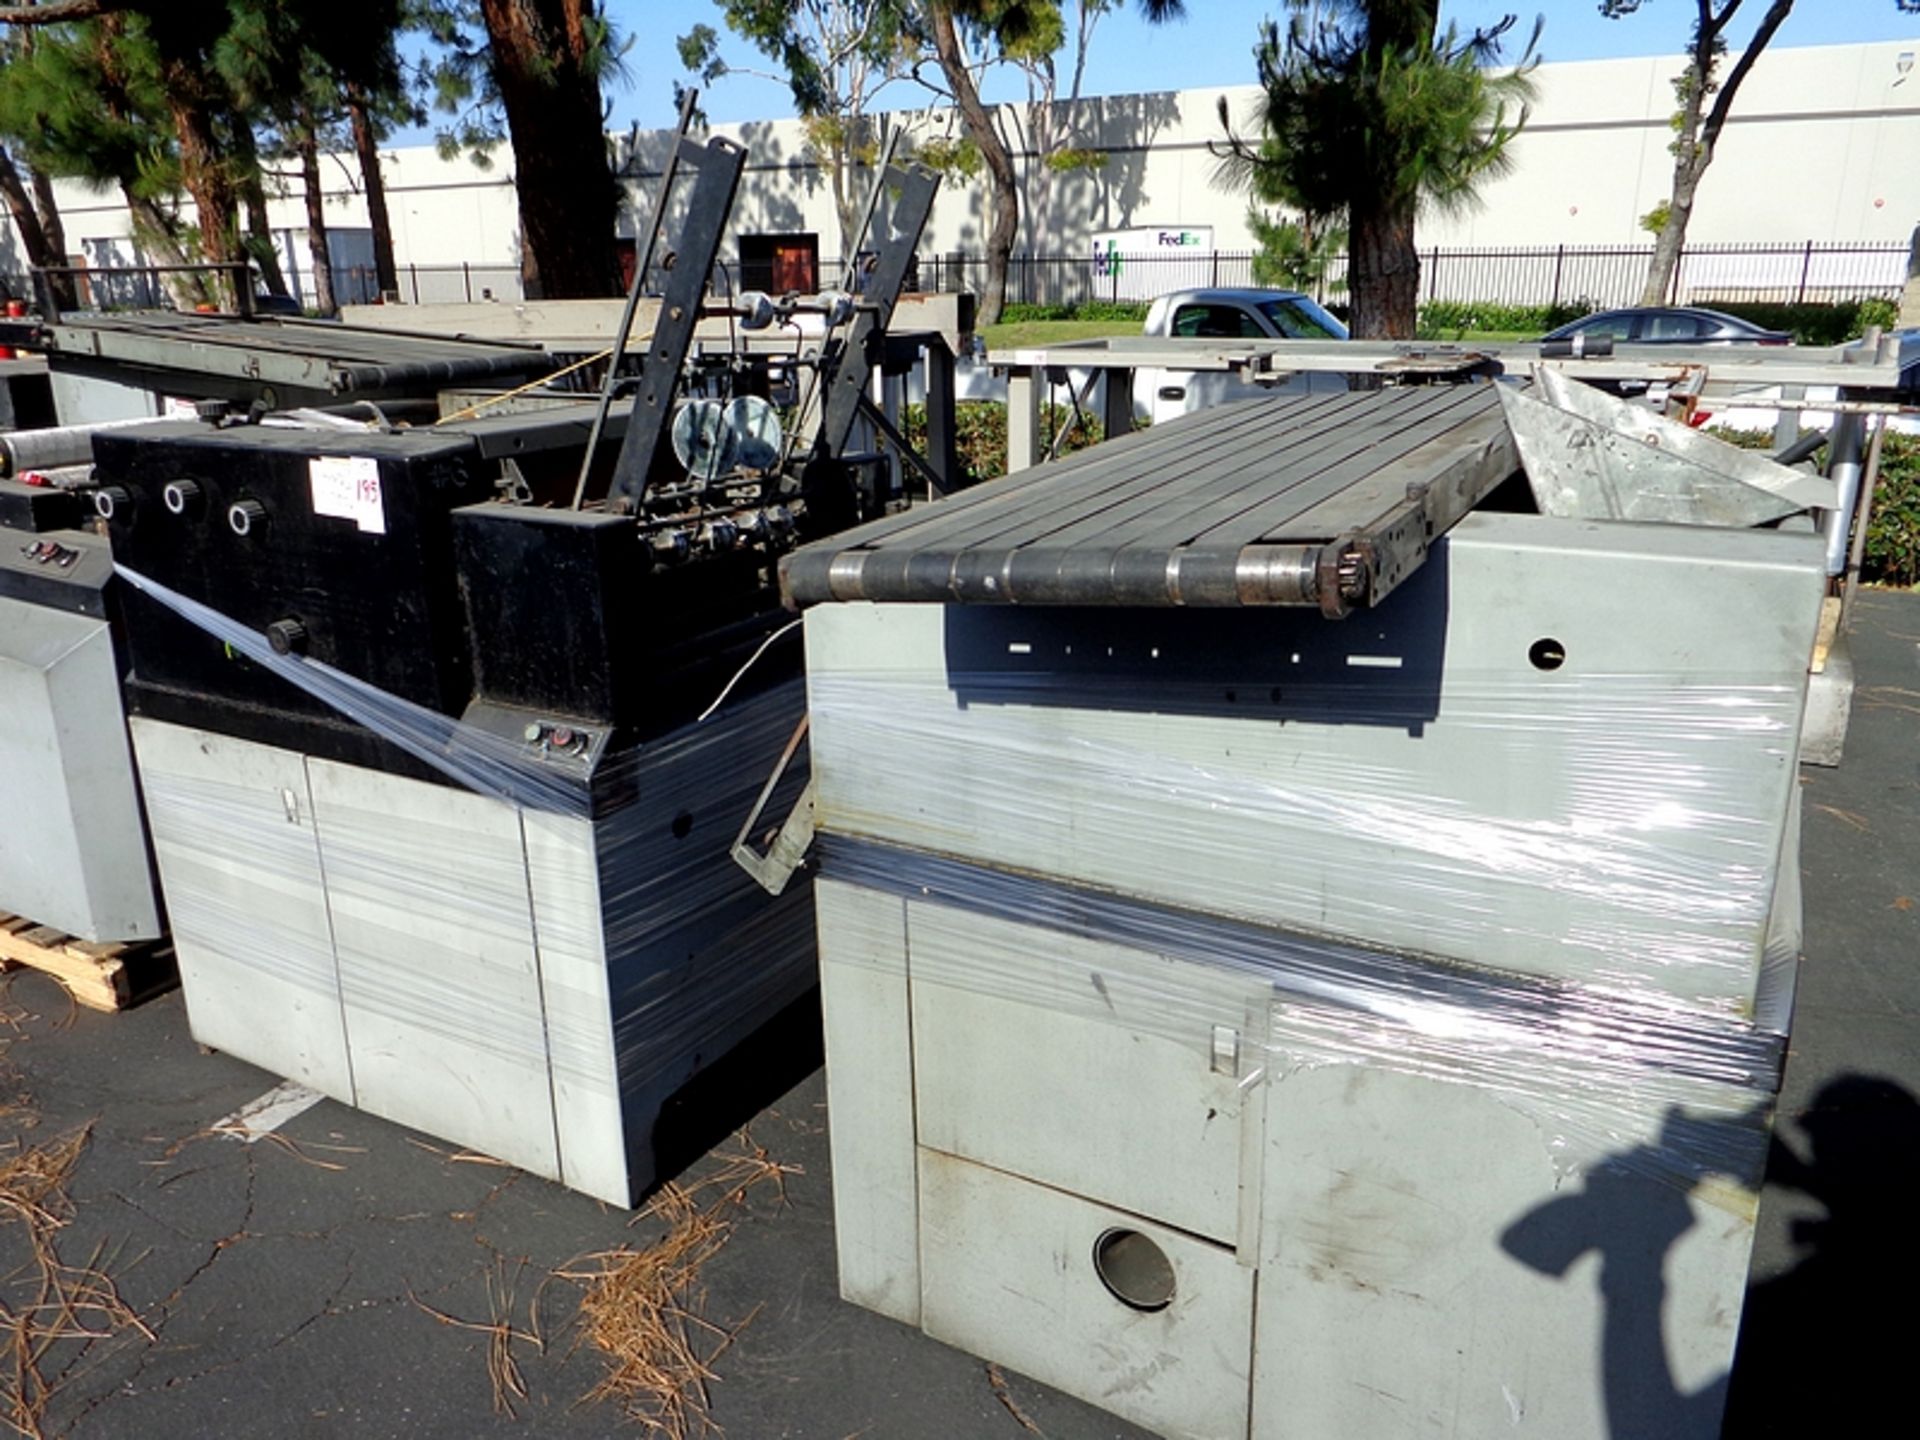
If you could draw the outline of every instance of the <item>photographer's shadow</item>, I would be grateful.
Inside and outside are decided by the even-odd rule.
[[[1848,1074],[1826,1084],[1796,1124],[1806,1139],[1806,1157],[1776,1134],[1767,1169],[1768,1185],[1810,1197],[1824,1207],[1825,1215],[1795,1220],[1790,1233],[1799,1257],[1791,1270],[1751,1286],[1728,1401],[1725,1440],[1752,1440],[1756,1437],[1897,1433],[1899,1414],[1911,1412],[1915,1290],[1920,1283],[1920,1239],[1915,1233],[1914,1195],[1920,1182],[1920,1104],[1906,1088],[1886,1078]]]
[[[1510,1226],[1499,1242],[1509,1255],[1544,1275],[1563,1276],[1584,1254],[1598,1253],[1604,1314],[1600,1363],[1611,1440],[1741,1440],[1772,1435],[1867,1434],[1901,1411],[1904,1374],[1893,1365],[1913,1327],[1908,1306],[1919,1252],[1907,1213],[1920,1167],[1920,1104],[1901,1086],[1880,1078],[1850,1075],[1829,1083],[1799,1122],[1809,1146],[1805,1158],[1780,1134],[1767,1151],[1767,1184],[1806,1195],[1826,1207],[1823,1218],[1795,1222],[1794,1242],[1809,1249],[1789,1272],[1749,1288],[1734,1371],[1695,1389],[1684,1389],[1674,1374],[1668,1341],[1666,1266],[1670,1250],[1696,1223],[1688,1197],[1694,1178],[1751,1175],[1764,1127],[1764,1111],[1707,1122],[1670,1112],[1658,1144],[1614,1155],[1587,1175],[1584,1186],[1536,1208]]]

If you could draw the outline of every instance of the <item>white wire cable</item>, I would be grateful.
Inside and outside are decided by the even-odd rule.
[[[792,620],[768,636],[726,684],[714,701],[696,718],[695,724],[703,722],[717,711],[740,681],[771,645],[803,623],[803,617]]]

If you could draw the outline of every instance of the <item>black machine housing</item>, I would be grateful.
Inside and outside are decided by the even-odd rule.
[[[95,483],[119,494],[107,524],[119,564],[295,651],[429,710],[515,737],[559,727],[589,739],[593,757],[658,736],[694,718],[779,620],[774,554],[752,545],[669,559],[633,517],[509,500],[507,475],[542,490],[579,463],[584,431],[577,418],[541,414],[412,430],[350,432],[326,426],[178,424],[99,434],[95,443]],[[146,594],[126,597],[130,712],[422,779],[440,775],[274,674],[236,655],[217,637]],[[360,517],[331,514],[316,498],[315,462],[352,462],[378,478]],[[737,693],[744,697],[797,672],[797,650],[756,665]],[[242,528],[231,521],[236,506],[248,507]]]

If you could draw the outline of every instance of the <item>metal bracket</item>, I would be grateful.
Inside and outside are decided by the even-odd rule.
[[[918,166],[904,167],[890,164],[891,148],[877,175],[867,220],[856,243],[856,254],[871,247],[883,188],[898,196],[887,215],[887,240],[877,245],[874,269],[862,278],[855,317],[844,333],[822,350],[821,384],[826,387],[822,418],[816,441],[816,453],[838,455],[846,449],[852,426],[861,409],[873,365],[879,358],[878,341],[889,325],[939,187],[939,176]]]
[[[765,851],[758,851],[750,840],[768,803],[808,731],[808,717],[803,717],[782,753],[737,836],[730,852],[734,861],[771,895],[779,896],[806,858],[815,834],[816,785],[811,777],[794,807]]]
[[[700,316],[701,303],[719,250],[745,163],[745,150],[721,138],[700,146],[683,138],[677,142],[675,169],[695,172],[675,244],[662,252],[652,238],[646,250],[666,272],[658,316],[641,364],[640,382],[606,502],[609,512],[638,513],[656,454],[667,435],[672,417],[672,404]],[[663,230],[673,198],[663,191],[653,221],[656,233]],[[647,277],[637,270],[634,281],[636,292]],[[618,367],[618,348],[609,363]]]

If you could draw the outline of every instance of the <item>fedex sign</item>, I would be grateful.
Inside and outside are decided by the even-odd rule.
[[[1093,273],[1099,298],[1147,300],[1168,290],[1206,282],[1206,277],[1174,261],[1205,258],[1215,247],[1212,227],[1139,227],[1095,233],[1091,238]]]

